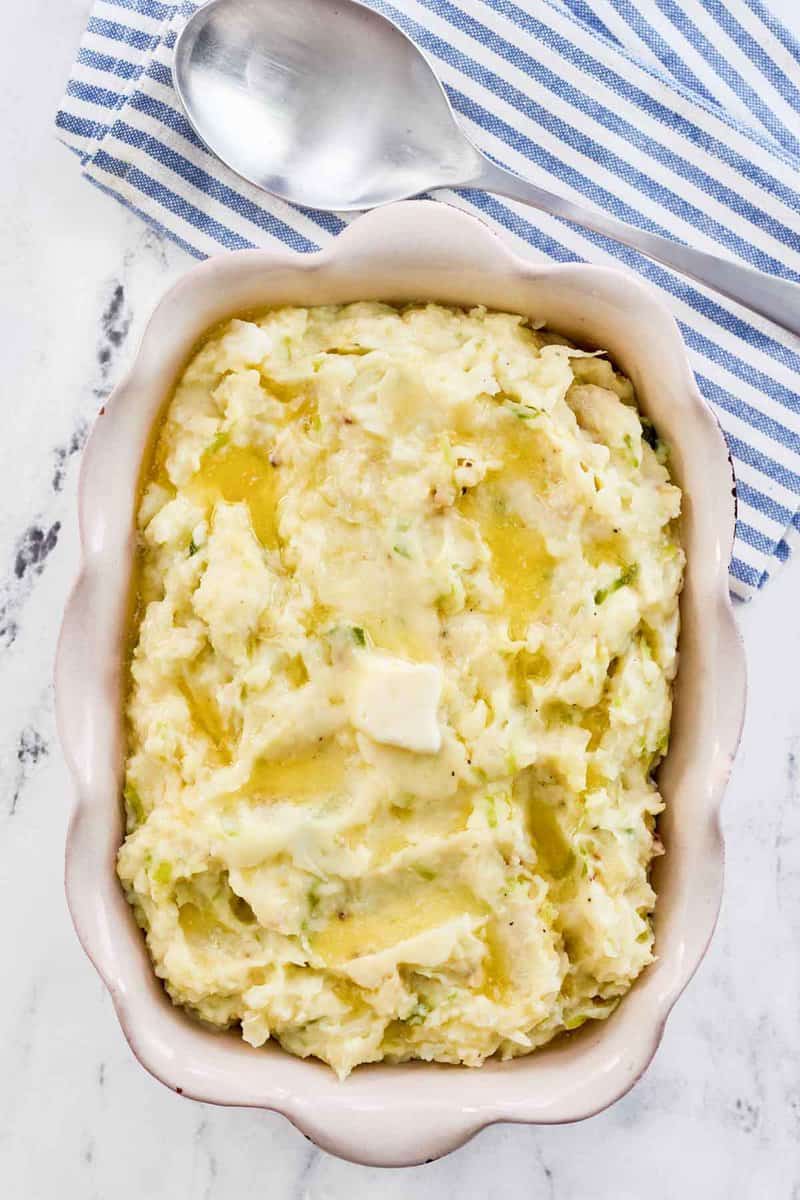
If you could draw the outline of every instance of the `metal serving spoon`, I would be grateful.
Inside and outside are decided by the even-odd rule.
[[[628,225],[599,210],[585,208],[538,187],[494,164],[471,143],[456,121],[443,87],[422,52],[392,22],[355,0],[211,0],[191,17],[175,44],[174,83],[193,127],[213,152],[239,175],[278,197],[304,207],[336,211],[363,210],[440,188],[472,187],[507,196],[610,237],[710,287],[800,335],[800,286]]]

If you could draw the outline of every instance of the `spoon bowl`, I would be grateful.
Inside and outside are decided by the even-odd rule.
[[[174,71],[175,87],[195,129],[219,158],[244,178],[284,200],[306,207],[342,211],[362,210],[460,182],[478,173],[481,156],[459,130],[442,86],[424,56],[393,23],[359,3],[336,0],[212,0],[191,17],[176,44]]]
[[[358,0],[211,0],[191,16],[175,43],[174,84],[194,129],[216,155],[243,178],[283,200],[307,208],[340,212],[365,210],[441,188],[471,186],[509,197],[618,241],[706,285],[800,335],[800,286],[623,222],[600,209],[587,208],[518,177],[481,154],[458,125],[443,88],[426,57],[396,25]]]

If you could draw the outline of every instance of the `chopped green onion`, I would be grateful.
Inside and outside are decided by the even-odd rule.
[[[517,401],[509,399],[506,403],[507,410],[512,412],[515,417],[522,420],[530,420],[542,415],[543,409]]]
[[[206,449],[205,453],[212,454],[223,448],[230,441],[230,435],[225,432],[219,432],[214,438]]]
[[[145,813],[142,801],[135,787],[131,783],[126,783],[124,790],[124,797],[130,814],[136,825],[141,825],[145,819]]]
[[[158,883],[165,885],[169,883],[172,877],[172,864],[166,860],[162,860],[158,865],[152,875],[153,880]]]
[[[431,1010],[431,1006],[423,1000],[418,1000],[416,1007],[406,1019],[406,1024],[415,1025],[423,1023],[425,1019]]]
[[[629,434],[625,434],[623,440],[630,453],[632,466],[637,469],[640,465],[640,461],[634,447],[634,442],[632,436]]]
[[[606,588],[600,589],[595,593],[594,600],[596,605],[602,604],[608,596],[614,593],[623,587],[628,586],[636,580],[639,570],[639,566],[637,562],[627,567],[617,579]]]

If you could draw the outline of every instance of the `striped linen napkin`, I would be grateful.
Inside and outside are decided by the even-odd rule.
[[[543,187],[600,208],[633,224],[800,282],[800,45],[758,0],[392,0],[371,0],[374,7],[397,22],[428,54],[471,138],[491,156]],[[350,218],[298,209],[259,191],[233,174],[208,152],[189,126],[172,86],[171,63],[176,33],[197,5],[163,0],[95,0],[56,121],[61,139],[80,156],[85,176],[198,256],[280,242],[299,252],[314,250],[336,235]],[[629,249],[514,202],[469,190],[447,194],[447,200],[502,230],[537,259],[622,264],[643,276],[661,292],[680,324],[699,386],[722,423],[735,462],[740,517],[730,570],[731,590],[745,599],[788,557],[792,532],[800,526],[800,339]]]

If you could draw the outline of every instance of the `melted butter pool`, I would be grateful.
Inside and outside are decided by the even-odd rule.
[[[552,480],[553,465],[534,430],[512,428],[495,449],[503,465],[461,498],[459,506],[463,515],[475,523],[491,555],[491,572],[495,581],[503,590],[511,637],[523,637],[528,624],[541,613],[549,597],[555,560],[548,552],[545,539],[540,530],[526,523],[511,507],[509,501],[510,486],[522,481],[527,482],[538,493],[546,492]]]
[[[186,702],[193,725],[210,740],[226,764],[231,761],[231,749],[228,743],[228,731],[217,704],[208,692],[185,677],[178,680],[178,688]]]
[[[186,492],[195,501],[202,504],[210,511],[221,500],[231,503],[244,502],[248,507],[253,530],[260,542],[267,548],[276,548],[279,543],[278,525],[279,469],[272,467],[267,458],[254,450],[233,445],[227,445],[219,449],[206,451],[199,469],[187,485]]]
[[[395,655],[419,662],[429,662],[436,654],[435,638],[409,620],[394,614],[376,614],[366,616],[363,621],[363,627],[376,647]]]
[[[309,939],[313,953],[327,965],[337,965],[361,956],[379,952],[441,925],[466,913],[481,917],[485,909],[465,885],[446,887],[420,883],[403,893],[386,896],[364,897],[365,909],[337,916],[322,930]]]
[[[249,779],[239,794],[252,799],[275,799],[302,800],[312,796],[330,795],[340,790],[344,784],[350,751],[331,738],[310,747],[307,751],[285,759],[260,759],[255,763]]]

